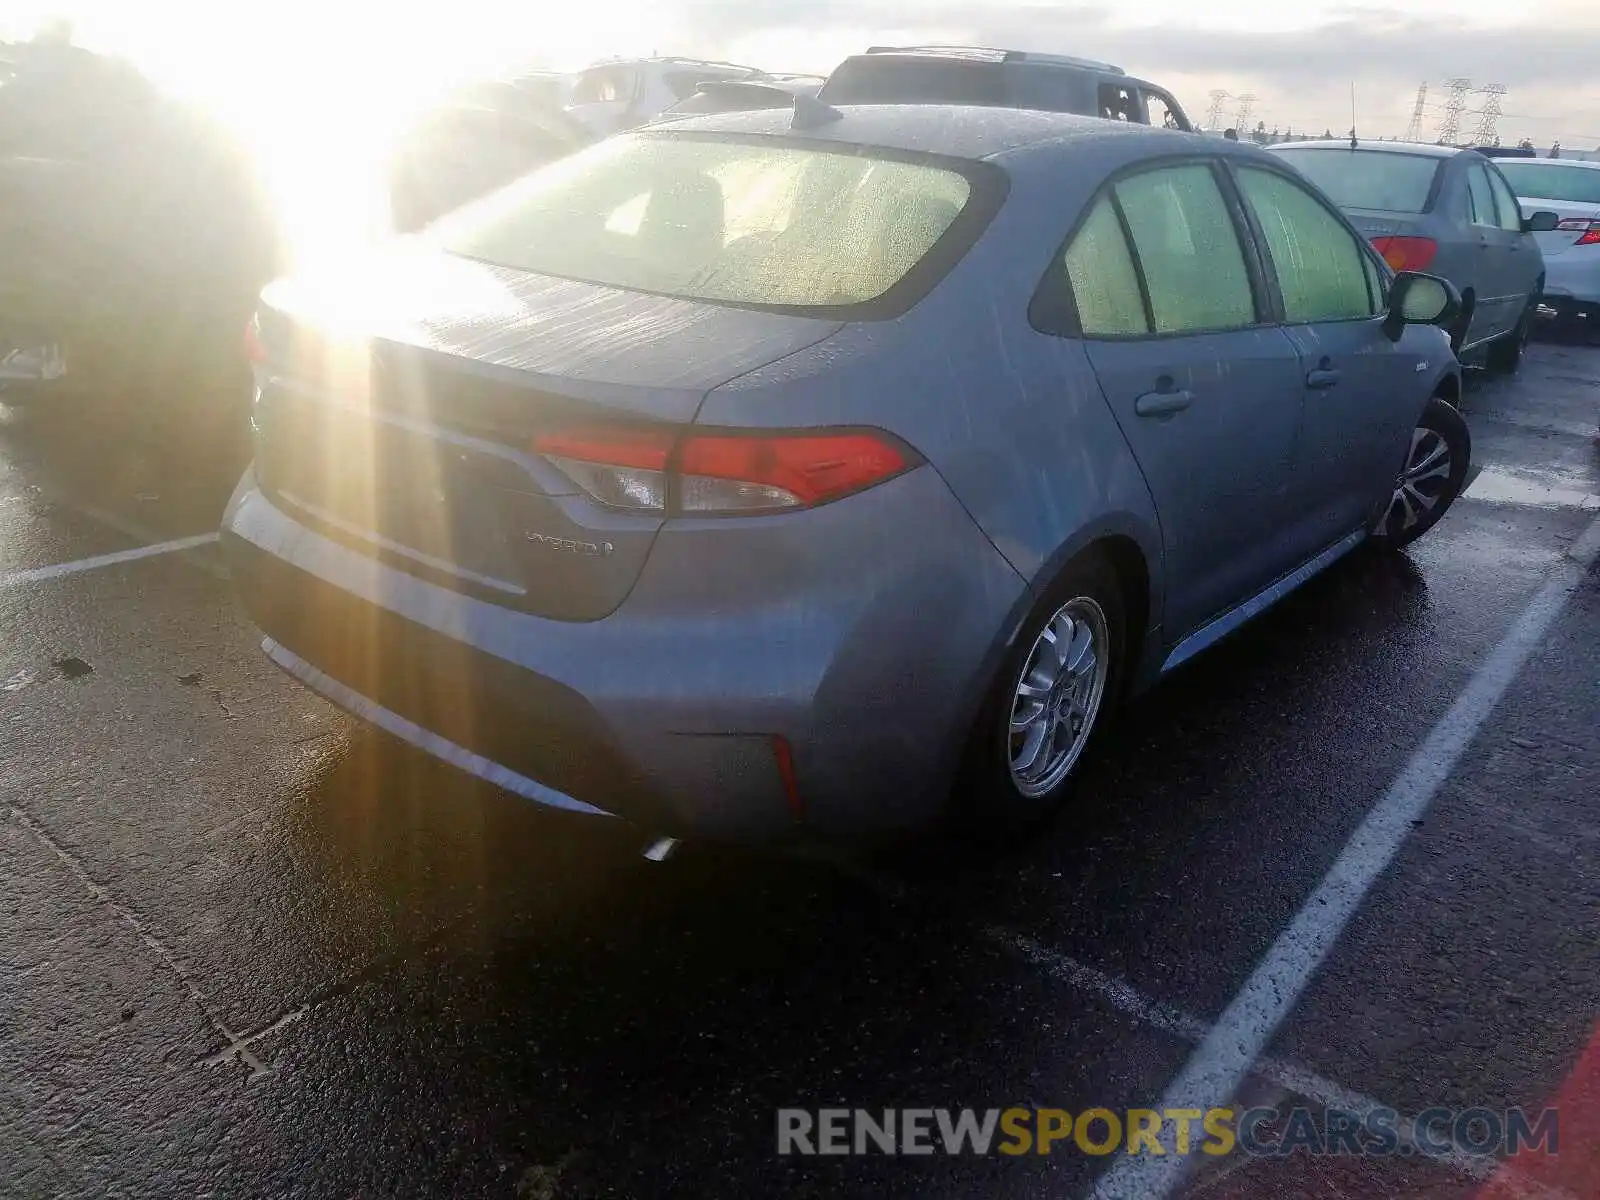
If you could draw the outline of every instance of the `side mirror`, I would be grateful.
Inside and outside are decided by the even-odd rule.
[[[1388,314],[1382,328],[1391,341],[1398,341],[1407,324],[1429,324],[1448,328],[1461,312],[1461,298],[1456,288],[1443,278],[1418,272],[1401,271],[1397,274],[1391,286]]]
[[[1559,215],[1550,211],[1541,210],[1533,213],[1523,220],[1522,227],[1524,232],[1535,233],[1548,232],[1556,230],[1560,221]]]

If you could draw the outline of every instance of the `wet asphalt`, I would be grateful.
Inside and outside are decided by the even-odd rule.
[[[1600,344],[1568,338],[1538,342],[1515,379],[1471,378],[1466,401],[1478,475],[1446,520],[1403,557],[1358,553],[1126,711],[1085,772],[1076,807],[1036,840],[1001,851],[942,845],[799,858],[689,844],[663,865],[640,859],[641,837],[615,825],[537,811],[354,723],[281,676],[263,659],[210,546],[56,577],[40,569],[212,530],[244,452],[223,440],[152,439],[78,419],[0,420],[0,1196],[940,1197],[1082,1195],[1103,1164],[1076,1152],[1029,1158],[778,1158],[773,1141],[777,1107],[1151,1106],[1430,730],[1600,511]],[[1478,735],[1274,1039],[1272,1058],[1299,1071],[1259,1069],[1245,1098],[1290,1106],[1324,1083],[1411,1114],[1434,1105],[1542,1106],[1563,1089],[1600,1013],[1600,577],[1591,571]],[[1188,1186],[1194,1196],[1482,1195],[1483,1178],[1428,1161],[1207,1163]]]

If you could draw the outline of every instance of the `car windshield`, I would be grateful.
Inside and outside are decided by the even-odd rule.
[[[1518,196],[1566,202],[1600,205],[1600,168],[1590,168],[1529,163],[1499,162],[1499,167]]]
[[[1295,167],[1320,188],[1341,208],[1420,213],[1425,210],[1442,158],[1385,151],[1370,151],[1317,147],[1274,149],[1274,153]]]
[[[960,169],[875,155],[859,146],[820,150],[763,138],[746,140],[653,134],[613,138],[544,168],[435,224],[428,236],[446,251],[504,266],[603,285],[697,300],[786,309],[864,305],[884,295],[919,264],[968,205],[973,187]]]

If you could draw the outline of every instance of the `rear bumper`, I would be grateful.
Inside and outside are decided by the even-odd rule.
[[[616,814],[653,833],[757,839],[809,832],[860,835],[922,826],[939,811],[1000,631],[1024,593],[1023,583],[970,521],[934,472],[922,470],[810,515],[812,554],[797,561],[783,529],[764,538],[765,556],[737,546],[739,535],[689,531],[676,546],[664,536],[627,601],[603,621],[563,623],[454,593],[324,537],[277,509],[246,474],[225,517],[223,542],[240,595],[279,666],[338,705],[445,760],[533,801],[581,812]],[[892,541],[869,536],[875,507],[898,533]],[[790,749],[797,796],[787,788],[775,737]],[[708,556],[700,536],[732,537],[728,553]],[[818,547],[839,548],[825,564]]]
[[[1547,302],[1554,300],[1583,304],[1600,304],[1600,247],[1583,247],[1545,258],[1544,296]],[[1592,250],[1596,253],[1585,253]]]

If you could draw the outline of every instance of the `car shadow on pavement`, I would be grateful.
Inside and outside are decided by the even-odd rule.
[[[393,1144],[414,1126],[432,1129],[429,1170],[442,1187],[471,1190],[490,1161],[531,1177],[562,1176],[561,1195],[656,1194],[663,1177],[697,1195],[831,1194],[883,1169],[882,1194],[909,1194],[906,1161],[777,1160],[771,1151],[776,1107],[1020,1101],[1087,1105],[1115,1098],[1061,1093],[1086,1078],[1156,1089],[1184,1051],[1177,1043],[1132,1048],[1099,1031],[1105,1013],[969,931],[1005,910],[1018,869],[1044,862],[1071,898],[1115,856],[1120,888],[1160,889],[1199,815],[1228,820],[1218,790],[1236,767],[1218,748],[1261,719],[1284,674],[1337,657],[1354,639],[1405,639],[1428,604],[1420,572],[1402,555],[1357,555],[1136,705],[1090,764],[1075,810],[1052,831],[1009,856],[925,844],[860,857],[861,871],[779,853],[690,844],[662,865],[640,859],[643,839],[623,825],[544,812],[468,779],[382,734],[360,730],[331,754],[285,820],[328,883],[320,936],[335,944],[367,941],[338,926],[382,916],[399,934],[395,952],[313,995],[304,1028],[272,1051],[281,1080],[262,1102],[293,1123],[304,1087],[344,1114],[339,1132],[312,1131],[296,1168],[340,1184],[383,1185],[366,1145]],[[940,1161],[930,1168],[950,1195],[993,1186],[992,1163]],[[1081,1158],[1008,1169],[1082,1174],[1093,1167]],[[1402,672],[1400,653],[1364,669]],[[884,878],[908,882],[909,896],[873,884]]]
[[[319,1109],[340,1112],[339,1129],[311,1129],[294,1167],[341,1190],[385,1189],[385,1168],[421,1191],[510,1195],[493,1171],[562,1175],[561,1196],[689,1194],[708,1196],[840,1194],[840,1172],[898,1178],[872,1194],[906,1194],[907,1164],[778,1159],[774,1154],[775,1109],[783,1106],[953,1104],[1048,1093],[1063,1059],[1112,1053],[1101,1039],[1088,1039],[1090,1000],[1050,993],[1050,983],[993,947],[954,938],[946,927],[906,920],[892,900],[818,863],[779,854],[690,845],[661,865],[640,859],[641,837],[605,822],[552,815],[462,778],[383,735],[360,733],[295,806],[302,848],[321,860],[330,886],[324,921],[368,920],[372,898],[406,928],[407,946],[316,997],[298,1030],[270,1049],[277,1080],[245,1118],[299,1126],[308,1089]],[[912,1170],[972,1195],[993,1164],[943,1161]],[[400,1143],[428,1128],[428,1163],[375,1162],[370,1147]],[[1150,1087],[1172,1062],[1152,1060]],[[1070,1042],[1083,1020],[1084,1046]]]

